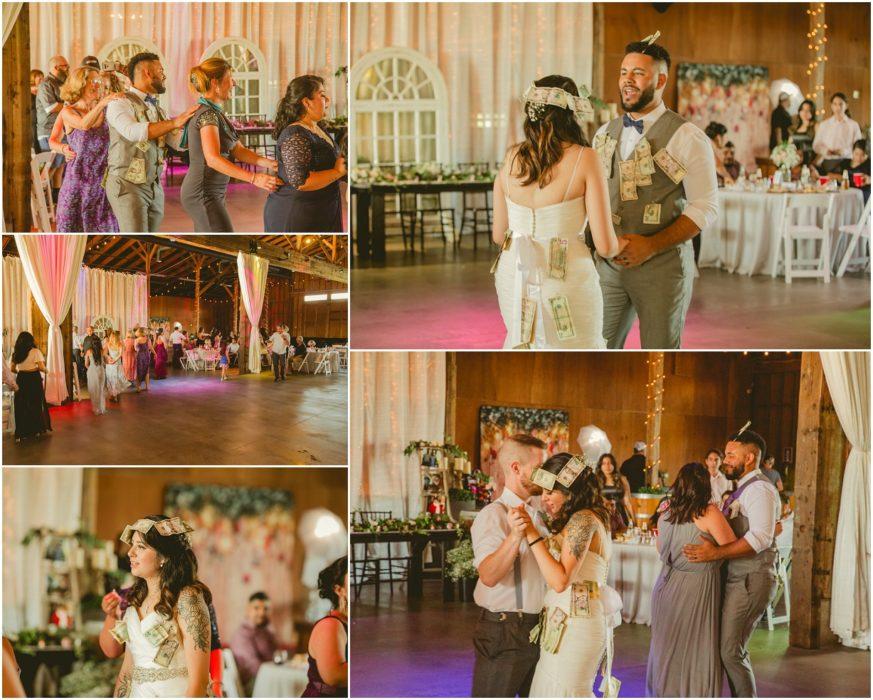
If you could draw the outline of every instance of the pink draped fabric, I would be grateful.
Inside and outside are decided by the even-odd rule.
[[[263,307],[269,264],[266,259],[250,254],[239,252],[237,259],[241,294],[246,312],[252,328],[249,340],[248,353],[248,369],[252,372],[260,372],[260,346],[259,323]]]
[[[86,248],[87,235],[31,234],[15,234],[14,238],[31,292],[41,312],[49,324],[45,390],[46,401],[51,404],[61,404],[68,396],[63,351],[63,342],[60,327],[71,307],[77,279]]]

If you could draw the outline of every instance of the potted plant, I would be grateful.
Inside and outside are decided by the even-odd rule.
[[[476,496],[469,488],[449,488],[449,511],[452,518],[457,522],[460,518],[461,511],[474,511],[476,508]]]
[[[459,584],[460,596],[461,601],[469,602],[473,601],[473,593],[478,576],[477,570],[474,564],[472,543],[470,539],[464,539],[458,546],[448,551],[446,555],[447,573],[448,578]]]

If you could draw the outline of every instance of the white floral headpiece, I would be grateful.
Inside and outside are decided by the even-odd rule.
[[[574,112],[578,120],[585,122],[594,118],[594,110],[589,99],[590,91],[584,86],[580,87],[580,95],[573,95],[564,89],[556,87],[540,87],[532,82],[524,93],[523,98],[526,112],[531,121],[536,121],[543,117],[543,107],[552,106],[567,109]]]

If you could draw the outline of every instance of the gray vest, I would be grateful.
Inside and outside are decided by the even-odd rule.
[[[160,175],[160,167],[164,159],[164,138],[154,139],[138,142],[131,142],[125,138],[109,124],[110,138],[108,156],[108,171],[110,175],[123,179],[134,184],[149,184],[158,180]],[[124,95],[133,107],[135,117],[138,122],[150,122],[148,115],[148,105],[135,94],[128,92]],[[139,182],[127,176],[129,171],[140,171],[144,172],[144,182]],[[160,107],[156,105],[158,121],[164,121],[166,117]],[[131,168],[137,158],[143,160],[143,166]]]
[[[651,185],[640,186],[636,189],[638,200],[622,201],[620,187],[620,139],[623,127],[621,117],[608,122],[606,134],[617,142],[607,176],[614,230],[617,235],[630,234],[652,235],[672,224],[681,214],[685,207],[685,194],[683,184],[673,182],[656,164]],[[669,109],[643,134],[650,144],[652,156],[665,147],[675,133],[687,121]],[[645,206],[651,203],[660,203],[660,218],[657,224],[644,224]]]
[[[752,573],[770,571],[774,576],[776,572],[776,564],[778,553],[774,532],[774,537],[769,547],[750,557],[735,558],[728,560],[728,576],[733,577],[740,577]],[[743,515],[738,512],[737,516],[728,520],[730,526],[737,538],[741,538],[749,531],[749,520]],[[775,489],[770,481],[761,475],[758,475],[747,483],[751,484],[756,481],[760,481]]]

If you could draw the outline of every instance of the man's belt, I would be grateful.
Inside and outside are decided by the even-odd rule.
[[[519,620],[527,623],[536,624],[539,619],[539,614],[531,613],[527,613],[520,611],[514,611],[494,612],[483,609],[481,615],[482,620],[494,622],[517,621]]]

